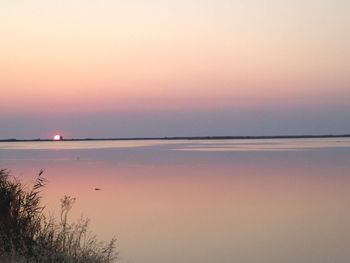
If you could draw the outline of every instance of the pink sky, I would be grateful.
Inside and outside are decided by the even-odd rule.
[[[69,119],[74,114],[84,115],[99,114],[100,118],[110,114],[125,115],[135,114],[144,112],[161,113],[185,111],[190,114],[246,111],[267,112],[284,110],[288,113],[302,109],[314,111],[350,111],[350,79],[348,71],[350,67],[350,21],[347,11],[350,7],[347,1],[312,1],[306,4],[301,1],[286,2],[271,0],[264,4],[254,0],[243,3],[224,1],[161,1],[154,0],[146,2],[82,1],[61,1],[38,1],[30,4],[13,1],[4,5],[1,11],[0,76],[1,97],[0,118],[23,117],[30,114],[31,118],[49,118],[49,114]],[[342,131],[343,127],[334,126],[336,131]],[[325,120],[323,126],[332,125]],[[7,136],[11,131],[1,132]],[[227,133],[235,132],[228,128]]]

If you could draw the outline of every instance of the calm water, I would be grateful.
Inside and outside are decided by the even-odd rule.
[[[30,185],[38,171],[43,168],[49,183],[44,193],[44,201],[48,211],[58,211],[59,199],[66,194],[78,198],[71,217],[77,217],[82,213],[92,219],[91,228],[102,239],[108,239],[116,235],[122,263],[233,263],[350,263],[350,139],[331,139],[246,140],[184,141],[117,141],[0,143],[0,167],[7,168]],[[101,191],[94,191],[95,187],[101,188]]]

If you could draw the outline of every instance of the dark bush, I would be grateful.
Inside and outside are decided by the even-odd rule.
[[[91,235],[88,230],[89,219],[82,217],[75,223],[70,223],[68,219],[69,212],[76,199],[65,195],[61,200],[61,212],[58,220],[52,217],[46,217],[43,212],[44,208],[40,203],[41,199],[40,194],[46,183],[46,181],[42,175],[43,171],[39,173],[32,188],[28,190],[17,178],[12,178],[7,169],[0,169],[0,254],[1,262],[59,262],[66,263],[70,262],[87,263],[106,263],[113,262],[117,259],[116,244],[116,239],[112,239],[109,243],[98,242],[95,236]]]

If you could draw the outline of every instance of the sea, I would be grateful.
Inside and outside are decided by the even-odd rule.
[[[184,140],[63,141],[41,142],[0,142],[0,168],[5,168],[30,188],[40,170],[44,170],[44,176],[48,182],[42,193],[42,203],[45,207],[45,213],[57,215],[60,208],[60,199],[66,195],[77,198],[69,217],[74,221],[82,215],[90,219],[90,229],[101,241],[116,238],[121,263],[350,263],[350,138],[309,138],[302,139]]]

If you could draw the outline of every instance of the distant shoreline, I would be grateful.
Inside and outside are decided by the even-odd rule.
[[[244,140],[257,139],[295,139],[318,138],[349,138],[350,134],[345,134],[341,135],[287,135],[265,136],[191,136],[183,137],[179,136],[173,137],[147,137],[113,138],[95,138],[63,139],[60,141],[127,141],[134,140],[132,141],[147,140],[239,140],[246,139]],[[45,142],[54,141],[53,139],[2,139],[0,142]]]

